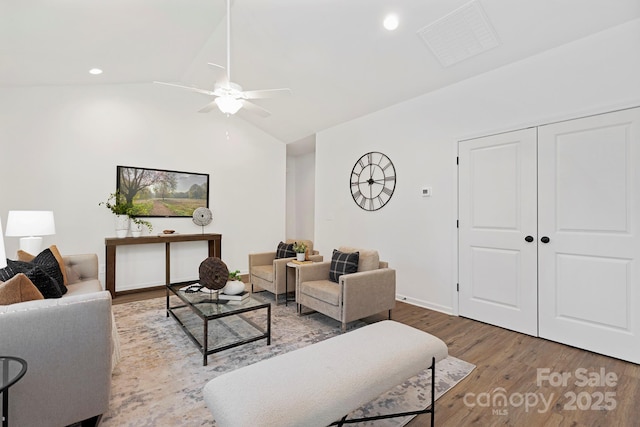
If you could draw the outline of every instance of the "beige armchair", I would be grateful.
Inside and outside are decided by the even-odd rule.
[[[340,275],[338,283],[329,280],[330,274],[331,261],[300,266],[298,274],[298,280],[296,284],[296,299],[300,312],[306,307],[326,315],[342,323],[342,332],[346,331],[347,323],[388,310],[389,319],[391,319],[391,311],[395,306],[395,270],[388,268],[388,262],[380,261],[377,251],[360,249],[348,247],[339,247],[339,251],[348,253],[359,252],[358,272]]]
[[[276,306],[277,305],[279,295],[285,294],[285,288],[287,279],[286,274],[290,274],[288,285],[289,292],[295,292],[295,271],[288,271],[286,264],[296,258],[294,257],[276,259],[276,251],[271,252],[255,253],[249,254],[249,271],[251,287],[253,293],[256,287],[270,292],[275,295]],[[309,240],[302,240],[288,239],[284,243],[303,242],[307,245],[307,258],[315,262],[320,262],[324,259],[317,251],[313,250],[313,242]]]

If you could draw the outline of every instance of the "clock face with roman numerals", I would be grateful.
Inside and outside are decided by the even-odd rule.
[[[350,180],[350,187],[352,196],[355,203],[364,210],[371,211],[375,211],[380,209],[387,204],[393,195],[396,183],[396,174],[394,166],[390,159],[382,153],[378,152],[370,152],[363,155],[355,164],[352,170]]]

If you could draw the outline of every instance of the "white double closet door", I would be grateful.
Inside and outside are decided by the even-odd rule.
[[[531,335],[545,338],[640,364],[640,108],[636,108],[459,142],[459,315]]]

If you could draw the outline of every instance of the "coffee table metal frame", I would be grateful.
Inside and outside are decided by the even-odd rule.
[[[248,301],[239,304],[219,304],[230,310],[213,314],[206,314],[199,307],[205,304],[217,304],[215,300],[202,299],[197,301],[197,296],[180,291],[180,289],[194,283],[192,282],[185,282],[176,284],[168,284],[166,292],[167,310],[167,318],[170,315],[175,319],[187,335],[201,351],[203,355],[203,364],[205,367],[208,363],[208,355],[253,342],[263,339],[267,339],[267,345],[271,344],[271,303],[262,303],[249,296]],[[215,347],[210,349],[208,341],[208,327],[209,321],[230,316],[240,315],[248,312],[266,309],[267,313],[266,327],[263,328],[244,316],[238,316],[263,334],[238,341],[223,346]],[[203,343],[200,342],[174,312],[174,309],[190,308],[192,312],[203,320]],[[171,293],[178,297],[185,304],[174,306],[170,306],[170,297]]]
[[[20,380],[25,374],[27,370],[27,363],[23,358],[8,356],[0,356],[0,362],[2,365],[2,376],[0,379],[0,392],[2,395],[2,427],[8,427],[8,418],[9,388]],[[19,370],[16,370],[11,376],[10,374],[9,363],[18,364]]]

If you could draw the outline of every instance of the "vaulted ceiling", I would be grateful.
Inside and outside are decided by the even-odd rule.
[[[301,140],[321,130],[556,47],[640,17],[640,0],[476,0],[471,3],[467,0],[233,0],[231,10],[231,53],[232,79],[246,90],[287,87],[293,91],[290,97],[254,101],[272,113],[270,117],[262,118],[241,111],[241,117],[287,143]],[[221,0],[0,0],[0,87],[55,85],[120,84],[162,81],[211,88],[220,74],[206,62],[226,64],[226,3]],[[440,61],[418,32],[432,24],[424,33],[443,43],[439,52],[446,55]],[[170,91],[177,97],[193,97],[205,105],[208,101],[203,95],[157,85],[157,91]],[[383,17],[390,12],[397,13],[400,22],[397,31],[386,31],[382,25]],[[449,64],[446,54],[458,47],[472,56]],[[475,47],[482,46],[488,34],[490,40],[486,51],[477,54]],[[104,74],[96,76],[87,73],[91,67],[103,68]]]

